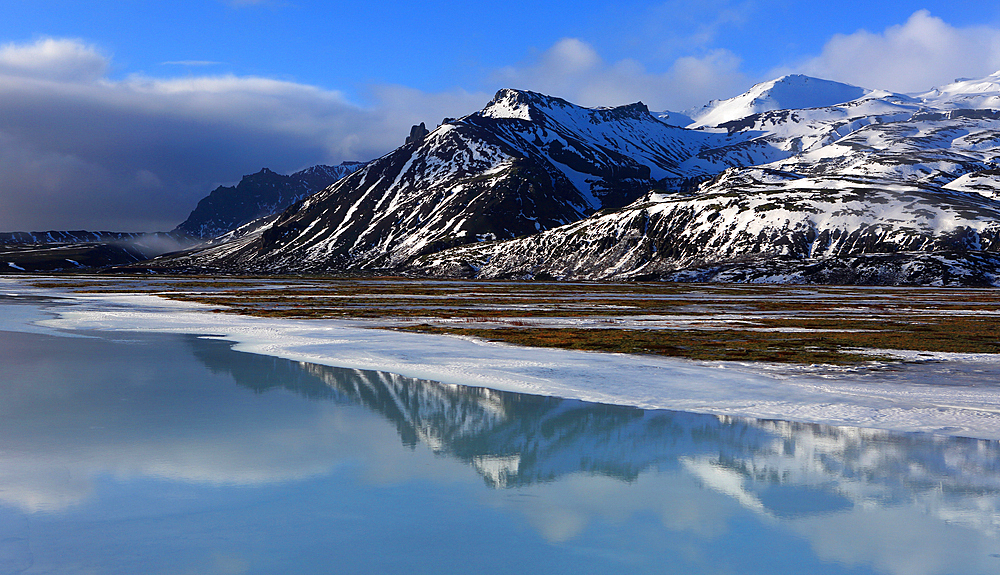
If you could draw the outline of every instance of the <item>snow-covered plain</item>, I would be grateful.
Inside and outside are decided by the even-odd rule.
[[[24,301],[36,297],[59,298],[43,305],[51,316],[44,320],[35,312],[4,313],[0,320],[0,331],[36,331],[39,327],[71,334],[80,330],[161,332],[196,334],[233,341],[237,350],[324,365],[383,371],[446,383],[649,408],[681,410],[704,413],[983,438],[1000,440],[1000,355],[906,353],[908,362],[859,367],[805,366],[727,362],[708,362],[646,356],[520,347],[453,336],[441,336],[372,329],[357,321],[274,319],[212,313],[210,306],[171,301],[148,295],[108,294],[75,294],[60,290],[29,287],[19,279],[0,278],[0,292],[10,299]]]

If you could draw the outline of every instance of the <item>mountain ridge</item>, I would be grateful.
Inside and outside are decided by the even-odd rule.
[[[369,164],[283,213],[252,242],[204,252],[189,263],[265,271],[293,265],[311,271],[394,268],[418,256],[463,243],[517,237],[575,221],[598,209],[625,205],[662,180],[706,176],[704,169],[679,167],[695,152],[727,138],[723,135],[691,132],[658,121],[642,103],[612,108],[583,108],[563,100],[532,92],[503,89],[481,111],[440,125],[418,141],[412,141]]]
[[[362,162],[345,162],[336,166],[318,165],[287,175],[279,174],[265,167],[259,172],[244,176],[236,186],[219,186],[199,202],[186,219],[172,231],[203,239],[211,239],[260,218],[282,211],[292,204],[326,187],[363,166]]]
[[[723,123],[688,129],[665,124],[641,102],[612,108],[582,108],[562,99],[528,91],[501,89],[481,111],[440,125],[282,213],[260,229],[220,246],[155,263],[172,269],[244,270],[262,273],[388,270],[416,275],[585,279],[729,279],[740,281],[996,284],[999,218],[997,164],[1000,157],[1000,110],[962,108],[962,102],[991,102],[991,80],[964,82],[942,91],[949,105],[935,109],[933,100],[798,76],[788,76],[758,85],[733,100],[749,113],[738,118],[730,105]],[[810,108],[768,110],[814,84],[823,88],[817,97],[794,101]]]

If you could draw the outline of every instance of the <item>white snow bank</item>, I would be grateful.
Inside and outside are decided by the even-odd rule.
[[[326,365],[383,371],[448,383],[633,406],[906,431],[917,431],[1000,440],[1000,363],[995,356],[948,358],[938,355],[942,361],[911,364],[883,370],[727,362],[704,362],[646,356],[518,347],[458,337],[417,334],[365,328],[348,321],[268,319],[211,313],[209,306],[171,301],[144,295],[62,295],[70,304],[52,308],[58,318],[35,321],[35,325],[66,330],[140,331],[202,334],[234,341],[237,350]],[[17,318],[0,317],[0,329],[21,330]],[[36,295],[57,294],[46,290],[29,290]]]

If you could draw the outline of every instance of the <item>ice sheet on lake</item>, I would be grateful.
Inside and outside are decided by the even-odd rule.
[[[916,356],[923,362],[869,369],[698,361],[646,356],[518,347],[460,337],[419,334],[364,328],[351,321],[269,319],[210,313],[208,306],[164,300],[154,296],[71,294],[26,287],[12,279],[0,279],[0,291],[25,295],[59,295],[65,298],[60,306],[49,309],[59,317],[38,321],[31,314],[0,318],[0,329],[22,330],[26,317],[45,327],[63,330],[85,329],[206,334],[236,342],[238,350],[327,365],[384,371],[448,383],[641,407],[908,431],[920,431],[1000,440],[1000,357],[989,355]]]

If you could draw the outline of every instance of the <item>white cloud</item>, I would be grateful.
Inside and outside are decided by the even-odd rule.
[[[104,76],[112,62],[97,49],[76,40],[43,39],[27,45],[9,44],[0,49],[0,142],[0,230],[71,229],[92,228],[134,231],[173,229],[215,185],[236,183],[242,175],[267,167],[284,173],[319,163],[372,159],[401,144],[413,123],[438,121],[444,116],[472,112],[489,100],[487,96],[462,92],[431,94],[390,86],[372,88],[370,105],[358,105],[339,92],[296,83],[256,77],[200,76],[169,79],[134,76],[115,81]]]
[[[0,230],[93,229],[144,231],[172,229],[216,185],[236,183],[241,176],[267,167],[285,173],[319,163],[373,159],[393,149],[403,141],[411,125],[424,122],[431,128],[444,118],[472,113],[488,102],[493,93],[461,90],[431,93],[395,85],[369,86],[364,105],[351,101],[343,92],[268,78],[225,75],[162,78],[134,75],[118,81],[106,76],[112,60],[98,48],[78,40],[45,38],[29,44],[9,44],[0,48],[0,169]],[[683,109],[722,94],[738,93],[749,83],[739,71],[739,59],[725,50],[679,59],[664,73],[650,73],[637,60],[604,61],[592,46],[578,39],[564,39],[525,63],[500,70],[492,77],[494,87],[525,88],[559,96],[583,105],[601,106],[643,101],[654,110]]]
[[[21,45],[10,43],[0,47],[0,75],[68,80],[92,80],[102,77],[107,68],[107,57],[94,47],[77,40],[45,38],[31,44]]]
[[[243,175],[266,167],[285,173],[315,164],[376,158],[401,144],[411,125],[424,121],[431,128],[442,119],[474,112],[488,101],[492,93],[461,90],[431,93],[396,85],[369,86],[362,104],[335,90],[269,78],[206,74],[169,79],[134,75],[118,81],[107,76],[113,61],[99,47],[74,39],[41,38],[33,43],[0,45],[0,225],[0,230],[104,228],[138,231],[172,229],[215,185],[235,183]],[[739,56],[724,49],[710,50],[710,40],[720,27],[738,23],[746,5],[720,0],[716,4],[729,10],[717,18],[698,54],[679,57],[657,71],[634,59],[605,60],[592,45],[578,38],[565,38],[518,64],[501,68],[485,79],[492,89],[508,87],[540,91],[586,106],[610,106],[642,101],[655,111],[682,110],[742,92],[759,79],[745,76]],[[832,38],[819,55],[773,75],[795,71],[869,87],[918,92],[951,81],[958,76],[978,77],[1000,69],[1000,30],[983,26],[956,28],[924,11],[917,11],[904,23],[877,33],[862,31]],[[208,65],[210,61],[174,61],[185,66]]]
[[[410,126],[423,122],[431,129],[442,121],[446,117],[456,118],[475,112],[487,104],[494,93],[478,92],[471,92],[461,89],[457,89],[447,92],[429,93],[399,85],[376,85],[369,89],[369,100],[377,102],[377,108],[385,113],[385,122],[377,128],[392,134],[393,139],[403,127],[408,134]]]
[[[503,68],[494,74],[494,80],[503,86],[533,90],[562,97],[578,104],[589,106],[617,105],[641,100],[655,110],[682,110],[701,105],[712,99],[732,97],[744,91],[754,83],[794,72],[870,87],[905,92],[927,91],[934,86],[951,82],[957,77],[981,77],[1000,70],[1000,29],[985,26],[955,27],[923,10],[915,12],[906,22],[875,33],[862,30],[850,35],[837,35],[827,42],[821,54],[807,59],[797,66],[775,70],[763,77],[751,79],[742,72],[740,57],[726,49],[709,49],[723,27],[743,24],[751,4],[717,0],[712,5],[716,17],[683,38],[684,46],[699,46],[702,53],[676,58],[665,71],[650,71],[640,62],[630,59],[608,62],[589,44],[577,38],[566,38],[524,62]],[[675,0],[664,5],[664,13],[683,14],[690,0]]]
[[[716,50],[699,57],[690,56],[677,59],[669,69],[662,73],[650,72],[637,60],[625,59],[612,63],[605,62],[592,47],[579,39],[567,38],[560,41],[531,60],[520,65],[505,67],[497,72],[494,80],[506,87],[527,89],[561,97],[581,105],[590,106],[620,105],[642,100],[653,110],[683,110],[701,104],[722,94],[737,93],[748,85],[748,79],[739,71],[740,59],[730,52],[723,50]]]
[[[820,55],[806,61],[799,69],[806,74],[878,89],[887,89],[902,92],[921,92],[940,85],[952,82],[956,77],[982,77],[1000,70],[1000,29],[985,26],[955,27],[932,15],[926,9],[915,12],[904,24],[890,27],[878,34],[862,30],[849,35],[837,35],[827,42]]]

